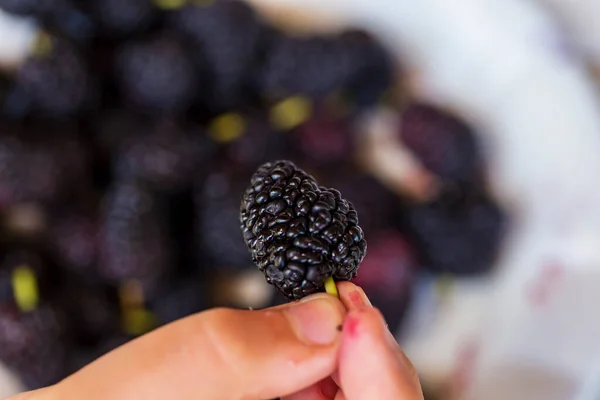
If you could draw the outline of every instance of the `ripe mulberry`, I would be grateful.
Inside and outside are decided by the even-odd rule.
[[[394,66],[387,54],[375,40],[364,32],[351,30],[336,36],[290,36],[282,34],[274,35],[271,40],[262,65],[257,74],[257,85],[260,92],[268,97],[279,98],[301,93],[314,99],[321,99],[335,92],[350,92],[355,104],[361,106],[369,106],[376,102],[381,94],[393,81]]]
[[[357,270],[366,253],[367,244],[362,230],[358,224],[358,216],[352,204],[342,198],[339,191],[319,186],[314,178],[288,160],[263,164],[251,178],[251,185],[244,194],[241,207],[241,226],[245,241],[257,266],[266,276],[267,282],[276,286],[279,291],[290,299],[298,299],[323,290],[325,281],[330,277],[337,281],[347,281],[357,276]]]
[[[168,113],[185,111],[191,104],[198,88],[198,75],[185,47],[178,41],[165,34],[146,39],[141,39],[124,45],[117,54],[116,67],[121,89],[125,96],[137,106],[147,111]]]
[[[65,377],[67,347],[64,341],[63,321],[64,315],[51,306],[42,306],[31,312],[21,314],[16,308],[3,306],[0,309],[0,360],[12,370],[17,373],[27,388],[31,390],[55,384]]]
[[[192,4],[175,12],[172,21],[173,28],[181,32],[195,44],[199,61],[205,63],[206,71],[211,77],[211,83],[210,94],[206,100],[209,107],[232,107],[239,103],[248,83],[249,71],[254,63],[262,32],[262,24],[258,16],[246,2],[237,0],[220,0],[207,5]]]
[[[156,127],[154,131],[149,135],[133,137],[124,143],[115,165],[116,175],[119,179],[133,179],[141,181],[153,188],[166,191],[176,190],[191,184],[196,171],[206,155],[204,150],[202,141],[188,134],[172,124],[163,124]]]
[[[153,21],[157,14],[157,10],[150,0],[130,0],[126,1],[118,0],[96,0],[92,2],[93,17],[98,20],[104,32],[110,36],[137,33],[150,25]]]
[[[30,103],[30,112],[39,113],[45,116],[58,117],[70,116],[92,107],[96,99],[95,85],[84,61],[76,49],[64,41],[52,40],[51,49],[47,52],[30,56],[19,69],[15,78],[17,89],[23,92]]]
[[[214,171],[197,187],[194,198],[197,221],[196,226],[198,241],[199,259],[206,261],[213,267],[224,270],[239,270],[253,267],[253,263],[250,255],[244,245],[242,234],[239,229],[239,203],[244,184],[241,180],[236,178],[228,169],[223,168],[219,171]]]
[[[504,236],[507,220],[503,210],[486,194],[475,189],[456,188],[443,190],[440,196],[427,203],[410,207],[407,211],[408,230],[419,253],[421,264],[432,272],[459,275],[478,275],[488,272],[493,266]]]
[[[0,9],[1,9],[8,13],[19,15],[41,15],[50,12],[54,9],[62,4],[62,0],[0,0]]]
[[[102,276],[115,283],[120,283],[131,280],[135,280],[141,284],[145,295],[150,295],[157,288],[161,278],[172,264],[171,257],[172,244],[167,235],[167,223],[163,218],[165,214],[156,197],[141,184],[134,182],[117,182],[106,197],[106,203],[101,222],[100,255],[100,272]]]
[[[417,157],[422,162],[424,167],[444,180],[462,184],[479,183],[482,173],[482,159],[479,144],[473,130],[463,121],[452,115],[443,112],[431,106],[423,104],[412,104],[402,113],[401,130],[400,135],[403,142]]]

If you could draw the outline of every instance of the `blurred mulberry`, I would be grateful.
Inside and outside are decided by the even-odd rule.
[[[294,148],[298,150],[300,156],[304,161],[313,165],[325,166],[330,165],[351,164],[354,160],[354,135],[349,120],[337,118],[320,113],[295,130],[292,135],[292,140],[295,144]]]
[[[139,32],[150,26],[159,12],[153,5],[151,0],[95,0],[91,2],[94,19],[98,20],[105,33],[110,36],[121,35],[125,35]]]
[[[346,48],[347,52],[352,53],[356,63],[356,68],[347,90],[354,104],[360,108],[367,107],[371,107],[381,100],[381,96],[394,85],[394,78],[400,68],[395,61],[390,51],[383,46],[375,37],[364,31],[355,29],[344,31],[340,36],[340,42],[342,47]]]
[[[254,170],[260,165],[268,161],[285,153],[288,149],[288,142],[286,137],[269,126],[265,118],[254,115],[245,116],[245,128],[239,137],[226,143],[224,147],[225,156],[234,166],[248,170]]]
[[[98,224],[97,217],[89,213],[81,213],[76,212],[62,212],[52,215],[49,231],[48,239],[57,257],[57,261],[66,269],[79,274],[89,275],[94,272],[96,266],[98,253]]]
[[[202,277],[186,277],[175,282],[171,282],[163,287],[161,291],[151,303],[150,308],[157,317],[161,324],[167,324],[205,310],[210,308],[209,293]]]
[[[246,2],[237,0],[219,0],[206,5],[191,4],[175,12],[172,22],[173,28],[178,30],[191,39],[197,45],[197,57],[199,61],[206,64],[205,70],[211,77],[210,95],[206,99],[208,107],[230,107],[239,103],[249,82],[249,72],[256,58],[262,31],[262,24],[256,13]]]
[[[66,315],[65,326],[68,330],[71,340],[79,346],[96,346],[118,330],[119,324],[118,304],[116,296],[111,296],[112,292],[98,282],[86,281],[80,278],[69,278],[62,281],[60,286],[61,290],[56,301]]]
[[[79,140],[67,130],[71,128],[67,125],[46,123],[36,126],[28,125],[14,129],[5,124],[1,129],[3,134],[0,138],[0,204],[6,206],[21,202],[39,202],[49,204],[64,198],[85,181],[87,172],[85,160],[86,154]]]
[[[125,144],[146,134],[153,129],[153,123],[140,114],[130,110],[119,108],[117,109],[104,110],[93,116],[89,121],[90,125],[90,130],[94,137],[94,148],[100,153],[107,158],[117,154]]]
[[[92,78],[88,72],[86,64],[76,49],[65,42],[53,39],[50,50],[31,55],[20,67],[15,78],[17,88],[23,92],[29,100],[31,105],[31,111],[45,116],[58,117],[72,116],[76,114],[90,109],[96,100],[95,85]]]
[[[164,219],[166,214],[157,198],[141,184],[134,182],[121,182],[117,181],[106,196],[101,218],[100,229],[101,233],[100,242],[100,272],[103,277],[118,285],[127,281],[136,281],[141,284],[145,295],[151,295],[165,274],[172,265],[172,247],[167,232],[167,223]]]
[[[443,179],[462,184],[467,183],[476,183],[480,181],[482,173],[482,159],[478,142],[474,132],[467,124],[454,116],[428,105],[418,104],[412,104],[403,112],[402,116],[400,136],[403,142],[418,158],[429,171],[437,175]]]
[[[375,307],[381,310],[389,326],[397,328],[402,321],[411,299],[413,285],[417,272],[417,264],[414,252],[409,242],[397,229],[384,229],[369,237],[369,251],[361,265],[361,273],[354,282],[363,289]]]
[[[486,194],[474,189],[451,188],[443,191],[440,196],[427,203],[416,205],[409,208],[406,217],[408,230],[416,247],[422,265],[433,272],[459,275],[479,275],[488,272],[493,266],[502,244],[507,222],[506,216],[501,208]]]
[[[239,223],[240,201],[247,181],[241,179],[226,169],[221,168],[212,171],[207,178],[197,185],[195,196],[195,204],[197,223],[196,231],[199,242],[198,248],[200,260],[205,260],[208,264],[221,269],[237,269],[252,268],[254,264],[244,242]]]
[[[375,233],[384,230],[397,228],[400,224],[401,211],[400,202],[396,195],[372,176],[359,171],[346,168],[341,168],[328,171],[328,173],[323,173],[320,178],[325,185],[336,188],[342,193],[344,193],[345,198],[352,203],[357,212],[361,217],[361,226],[367,235],[372,232]]]
[[[169,191],[186,187],[192,184],[196,172],[201,165],[206,162],[205,158],[210,150],[204,147],[204,143],[200,138],[189,135],[173,124],[164,124],[156,127],[154,132],[143,136],[133,137],[124,144],[115,166],[116,176],[120,179],[135,179],[143,182],[154,188]]]
[[[147,111],[166,113],[176,113],[184,111],[189,107],[194,99],[199,88],[199,77],[185,47],[178,41],[166,34],[160,35],[125,43],[118,53],[116,60],[116,70],[122,93],[137,106]]]
[[[343,87],[347,84],[355,69],[355,60],[347,54],[342,54],[335,38],[318,36],[310,37],[291,37],[282,35],[273,40],[273,44],[266,56],[266,60],[258,77],[259,91],[268,97],[281,98],[297,94],[302,94],[317,98],[321,98]]]
[[[396,230],[388,229],[379,232],[369,240],[369,251],[361,265],[361,276],[357,277],[355,283],[367,291],[380,294],[390,299],[397,299],[404,296],[411,289],[413,277],[417,269],[415,254],[409,242]]]
[[[52,385],[64,378],[66,363],[67,346],[63,340],[64,334],[62,327],[64,322],[64,316],[57,310],[49,306],[43,306],[31,312],[21,314],[16,308],[0,306],[0,360],[20,377],[24,385],[31,390]]]
[[[0,9],[12,14],[23,15],[41,15],[50,12],[58,7],[60,7],[64,0],[0,0]]]
[[[279,98],[297,94],[303,94],[316,99],[321,99],[335,92],[352,90],[356,101],[374,102],[391,81],[391,71],[383,52],[374,40],[368,36],[357,31],[347,31],[338,36],[290,36],[280,35],[275,37],[265,57],[266,58],[258,75],[258,83],[259,91],[269,97]]]

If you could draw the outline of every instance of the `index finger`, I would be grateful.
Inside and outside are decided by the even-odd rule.
[[[384,319],[380,312],[373,307],[361,288],[349,283],[339,284],[340,296],[349,313],[344,323],[338,373],[334,378],[341,387],[346,400],[388,399],[422,400],[423,396],[418,377],[412,365],[388,329]]]

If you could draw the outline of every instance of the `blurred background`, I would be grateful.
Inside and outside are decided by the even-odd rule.
[[[381,310],[421,376],[427,399],[600,400],[600,318],[594,307],[600,300],[600,139],[600,3],[589,0],[462,0],[460,6],[441,0],[252,0],[154,0],[0,0],[0,397],[52,384],[129,340],[182,317],[216,306],[263,308],[284,302],[252,263],[239,226],[240,199],[256,167],[267,161],[289,158],[324,185],[337,188],[356,208],[369,246],[356,280]]]

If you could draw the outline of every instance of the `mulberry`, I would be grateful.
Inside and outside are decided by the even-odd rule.
[[[358,216],[352,204],[342,198],[339,191],[319,186],[315,179],[289,161],[278,161],[262,165],[251,179],[251,185],[244,194],[241,209],[241,225],[246,243],[258,268],[266,275],[267,282],[276,286],[282,294],[291,299],[298,299],[313,293],[323,290],[326,280],[331,277],[336,281],[349,280],[357,276],[357,270],[366,253],[367,244],[362,231],[358,224]]]

